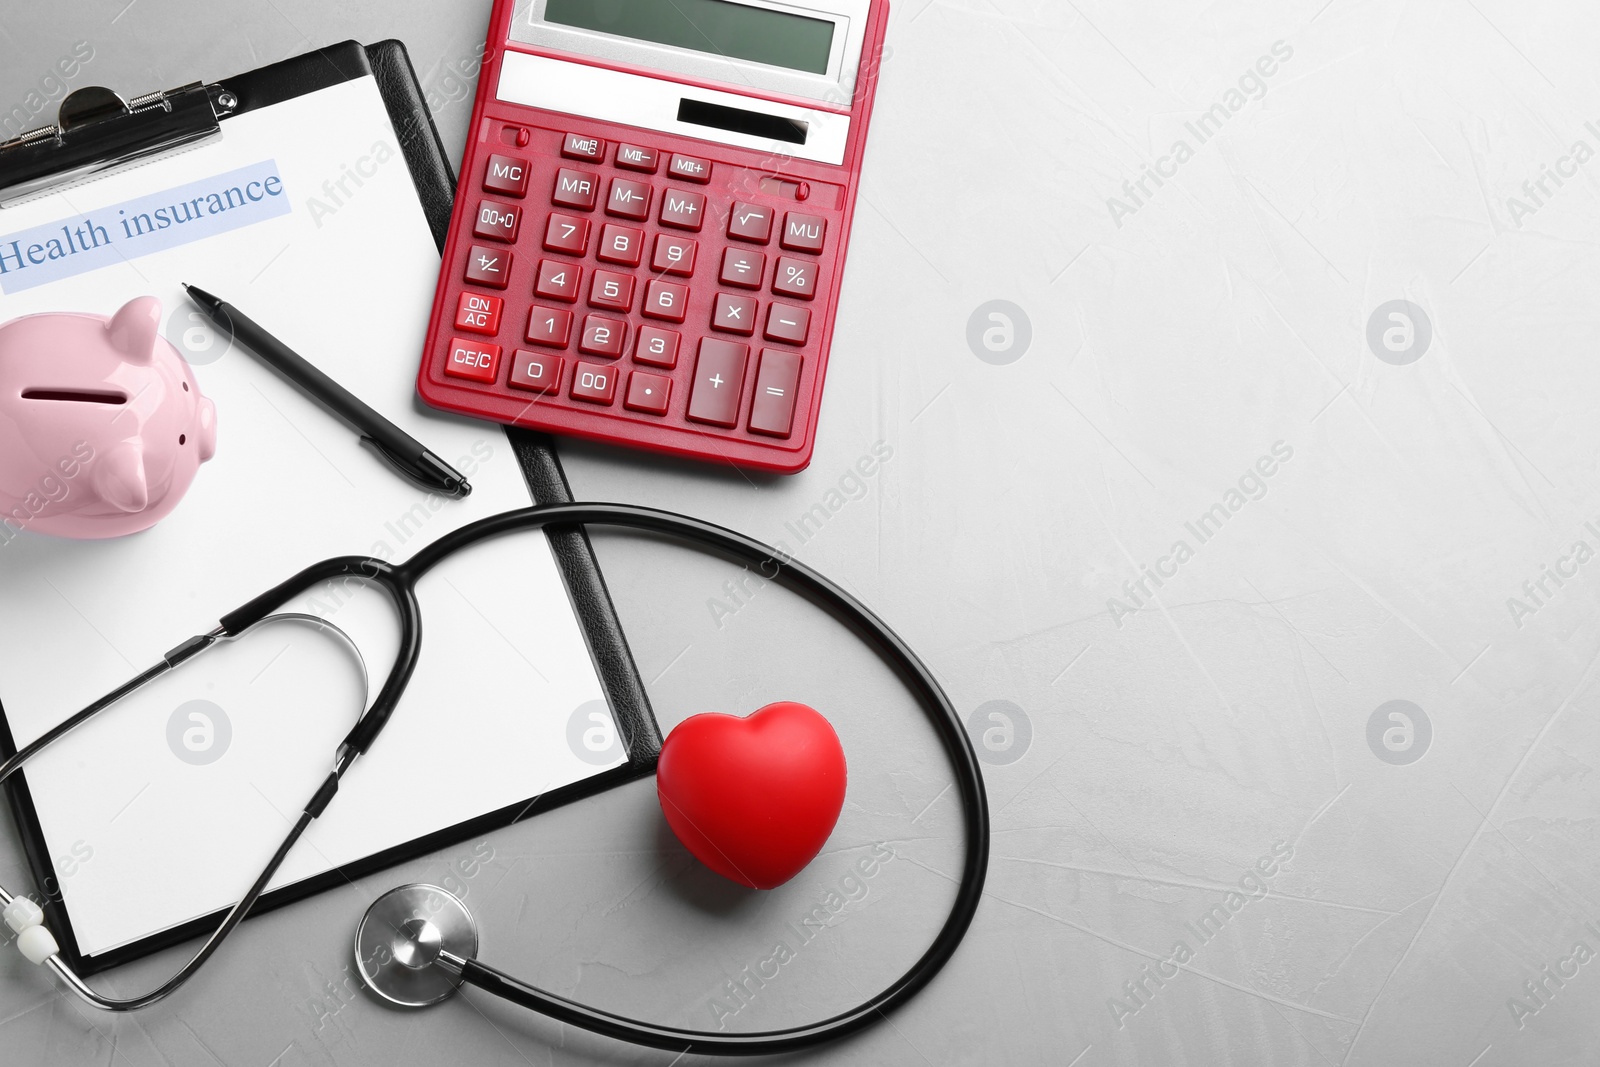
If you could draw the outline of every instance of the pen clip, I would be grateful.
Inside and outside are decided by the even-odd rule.
[[[361,434],[360,441],[374,449],[381,455],[398,471],[416,484],[429,490],[459,497],[470,495],[471,487],[466,479],[439,462],[439,468],[424,468],[417,463],[394,452],[372,437]],[[432,453],[424,453],[424,458],[430,458]]]

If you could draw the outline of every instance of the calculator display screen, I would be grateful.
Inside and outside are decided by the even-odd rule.
[[[547,0],[544,21],[816,74],[827,74],[835,29],[835,22],[722,0]]]

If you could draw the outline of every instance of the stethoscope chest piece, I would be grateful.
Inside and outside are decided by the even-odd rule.
[[[368,987],[384,1000],[401,1007],[418,1008],[436,1004],[452,996],[462,983],[458,973],[438,963],[443,952],[464,960],[475,957],[478,945],[477,925],[461,900],[441,887],[419,883],[398,887],[382,895],[370,906],[358,928],[354,945],[357,967]]]

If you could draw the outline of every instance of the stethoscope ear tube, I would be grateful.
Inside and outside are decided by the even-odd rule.
[[[419,576],[457,548],[504,532],[559,523],[621,527],[654,532],[727,554],[811,597],[852,628],[894,667],[918,699],[952,764],[963,813],[965,856],[956,897],[946,920],[927,950],[904,975],[869,1001],[819,1023],[780,1030],[735,1035],[665,1027],[599,1010],[532,986],[477,960],[446,955],[438,965],[459,968],[461,981],[555,1019],[615,1039],[664,1050],[715,1055],[768,1055],[795,1051],[829,1042],[867,1027],[914,996],[943,968],[964,938],[981,900],[989,854],[989,816],[986,793],[977,757],[960,715],[926,666],[892,628],[840,586],[790,556],[747,536],[702,520],[631,504],[553,504],[492,517],[457,531],[419,553],[404,569]]]
[[[403,570],[375,557],[345,556],[317,562],[220,618],[220,630],[234,636],[258,624],[294,599],[332,581],[342,579],[374,586],[384,591],[394,603],[400,627],[400,639],[395,664],[379,692],[340,745],[340,753],[364,754],[384,728],[412,675],[420,653],[421,633],[421,613],[412,580]]]

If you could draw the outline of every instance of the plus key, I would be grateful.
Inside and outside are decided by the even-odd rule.
[[[730,428],[737,425],[745,370],[749,349],[747,345],[705,337],[700,344],[687,416],[690,420]]]

